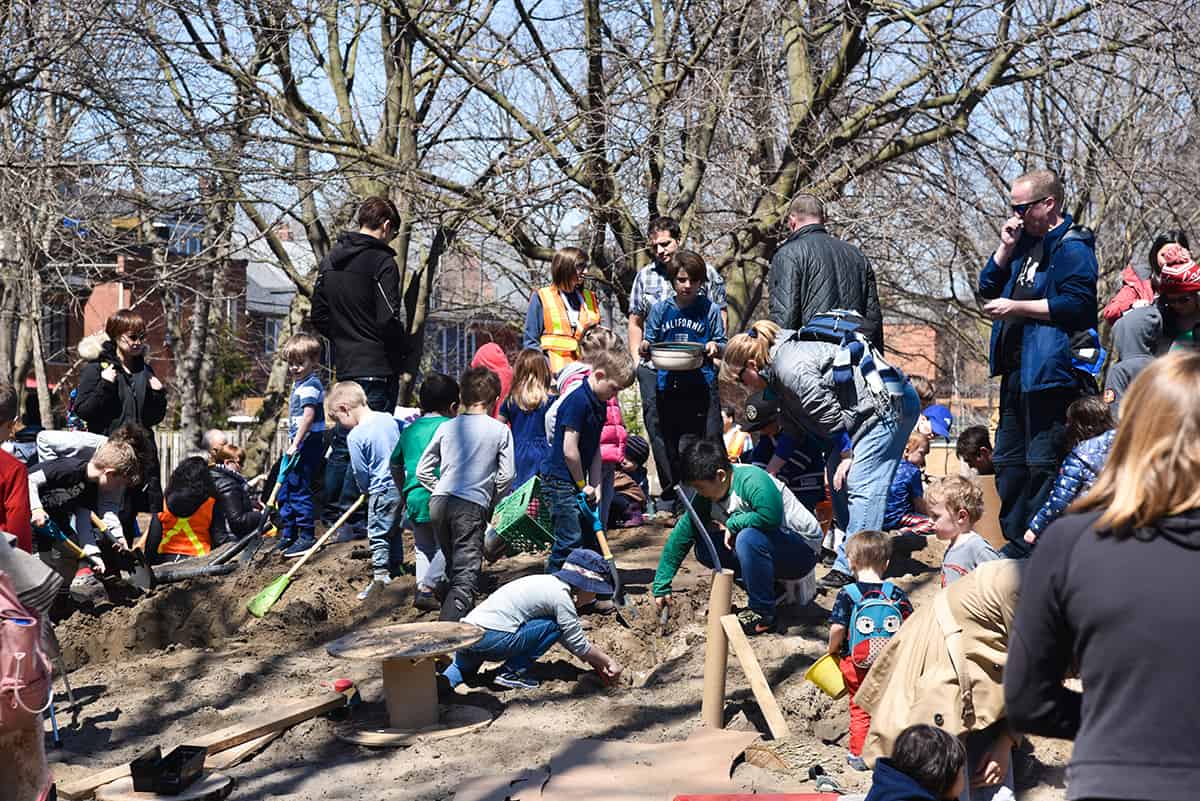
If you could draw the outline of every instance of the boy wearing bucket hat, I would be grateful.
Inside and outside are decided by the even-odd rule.
[[[533,689],[539,682],[530,675],[533,663],[558,641],[571,653],[591,665],[609,681],[618,677],[623,669],[610,656],[589,642],[583,631],[577,608],[593,601],[597,594],[611,595],[614,587],[607,581],[608,567],[604,559],[594,551],[578,548],[570,552],[561,569],[551,574],[526,576],[504,585],[461,620],[484,629],[484,637],[472,646],[457,651],[453,663],[443,672],[452,689],[460,686],[467,676],[475,675],[484,661],[503,661],[494,683],[512,689]]]

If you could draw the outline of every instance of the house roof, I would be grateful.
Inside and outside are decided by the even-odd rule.
[[[270,246],[263,238],[257,237],[249,240],[233,254],[233,258],[246,260],[247,287],[246,292],[246,307],[248,312],[276,316],[286,315],[295,293],[295,285],[281,266]],[[315,272],[316,258],[307,242],[283,241],[282,245],[289,257],[294,268],[304,276]]]

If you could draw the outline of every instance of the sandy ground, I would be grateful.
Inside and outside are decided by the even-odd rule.
[[[263,550],[253,564],[226,578],[199,580],[161,590],[132,607],[110,609],[98,615],[78,612],[56,626],[82,708],[60,715],[64,745],[49,754],[57,779],[66,782],[129,760],[152,744],[172,744],[229,725],[261,710],[320,691],[341,676],[356,681],[366,701],[355,717],[381,714],[379,665],[328,657],[325,644],[355,628],[436,618],[412,609],[413,578],[400,579],[362,604],[353,597],[370,576],[363,544],[332,545],[306,566],[274,610],[260,621],[245,613],[245,602],[287,567],[282,559]],[[651,526],[611,533],[628,592],[640,610],[627,629],[612,617],[586,617],[590,636],[627,667],[618,687],[604,688],[583,664],[556,647],[537,666],[541,687],[530,692],[503,691],[483,683],[460,701],[485,707],[498,716],[489,728],[459,737],[400,749],[374,750],[343,743],[334,737],[334,720],[314,719],[291,728],[256,758],[230,771],[238,782],[233,798],[350,799],[452,799],[459,784],[472,777],[543,768],[578,736],[652,743],[683,739],[697,726],[702,687],[707,572],[690,557],[676,582],[678,601],[666,637],[659,636],[648,588],[667,529]],[[869,775],[849,771],[844,762],[847,713],[845,701],[831,701],[801,677],[808,666],[823,653],[830,594],[805,608],[786,610],[786,632],[753,638],[753,647],[793,732],[793,771],[779,772],[739,763],[732,777],[742,792],[812,791],[808,767],[819,764],[848,791],[865,792]],[[921,605],[937,590],[940,546],[935,541],[912,558],[897,559],[889,573]],[[1031,801],[1062,800],[1069,744],[1035,740],[1040,782],[1020,794]],[[726,718],[728,727],[767,731],[744,676],[731,657],[727,688]],[[541,569],[541,559],[527,555],[501,561],[486,570],[489,586]],[[735,589],[735,607],[746,599]]]

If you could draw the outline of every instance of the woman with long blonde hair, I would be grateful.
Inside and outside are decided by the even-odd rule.
[[[550,394],[551,378],[546,356],[538,349],[528,348],[517,354],[514,365],[512,386],[508,397],[500,408],[498,419],[510,426],[513,435],[516,472],[512,486],[514,491],[539,472],[549,447],[545,429],[545,418],[553,399]]]
[[[780,423],[785,433],[799,438],[808,432],[833,443],[828,466],[835,514],[847,536],[839,546],[835,568],[821,581],[824,587],[838,588],[854,580],[845,553],[845,542],[862,530],[878,530],[882,526],[888,492],[908,437],[920,412],[919,398],[906,378],[902,397],[893,414],[883,414],[858,365],[850,365],[849,383],[839,384],[834,377],[834,363],[843,346],[829,342],[799,339],[769,320],[758,320],[747,332],[732,337],[723,355],[722,383],[743,385],[754,392],[769,390],[780,402]]]
[[[1091,491],[1045,531],[1026,571],[1004,675],[1009,722],[1014,731],[1075,740],[1068,776],[1070,799],[1141,799],[1149,801],[1196,797],[1200,775],[1200,694],[1194,690],[1198,654],[1194,641],[1198,619],[1195,590],[1200,559],[1200,353],[1183,351],[1156,359],[1139,374],[1123,399],[1121,418],[1110,455]],[[1082,695],[1063,687],[1063,678],[1077,671],[1085,691]]]

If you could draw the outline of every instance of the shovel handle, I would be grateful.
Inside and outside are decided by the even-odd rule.
[[[92,525],[96,528],[103,534],[107,534],[108,526],[97,513],[91,511],[90,516]]]
[[[296,563],[285,575],[288,580],[321,548],[327,539],[341,527],[349,518],[366,500],[367,495],[360,495],[355,501],[337,520],[314,544]]]
[[[608,545],[603,524],[600,518],[599,509],[591,506],[583,492],[580,492],[577,496],[577,501],[580,509],[590,516],[592,520],[593,530],[600,546],[602,555],[606,560],[611,561],[613,557]]]
[[[291,461],[286,452],[281,457],[280,465],[273,488],[266,503],[266,508],[275,508],[278,493],[289,468]]]

